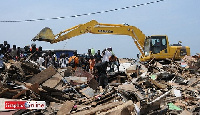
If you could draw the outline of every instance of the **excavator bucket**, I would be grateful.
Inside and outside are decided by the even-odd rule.
[[[52,30],[50,28],[46,27],[42,29],[32,40],[33,41],[43,41],[50,42],[54,39],[54,35]]]

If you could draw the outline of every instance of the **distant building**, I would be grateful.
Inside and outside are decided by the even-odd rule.
[[[49,49],[46,49],[42,50],[43,53],[48,52],[50,50],[56,54],[57,58],[60,58],[60,55],[63,53],[68,54],[69,57],[73,56],[73,53],[78,51],[76,50],[59,50]]]

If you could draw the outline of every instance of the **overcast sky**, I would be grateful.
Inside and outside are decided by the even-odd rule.
[[[196,53],[200,53],[200,35],[199,37],[200,31],[200,6],[200,0],[165,0],[162,2],[155,3],[147,5],[139,6],[135,8],[134,7],[123,10],[119,10],[111,12],[82,16],[74,18],[54,19],[46,20],[50,18],[61,17],[69,17],[75,15],[82,14],[86,14],[95,12],[116,9],[135,5],[148,3],[156,0],[85,0],[87,1],[79,0],[1,0],[0,9],[0,21],[20,20],[23,22],[0,22],[0,42],[3,43],[3,41],[7,40],[9,44],[13,45],[14,44],[18,46],[23,47],[26,45],[30,45],[33,43],[31,40],[34,36],[38,34],[41,29],[45,27],[49,27],[53,30],[54,34],[77,25],[82,24],[94,19],[100,23],[117,24],[127,23],[127,24],[138,27],[146,36],[153,35],[168,35],[170,44],[178,43],[178,41],[182,41],[182,45],[191,47],[191,55],[195,55]],[[112,47],[114,52],[118,57],[123,58],[136,58],[136,54],[140,52],[139,51],[130,36],[112,35],[107,35],[89,34],[90,33],[82,35],[55,44],[51,44],[46,42],[35,42],[37,46],[41,46],[45,49],[65,49],[76,50],[80,53],[87,53],[87,49],[90,48],[98,49],[102,50],[107,47]],[[46,19],[42,21],[27,22],[23,20],[29,20],[32,19]]]

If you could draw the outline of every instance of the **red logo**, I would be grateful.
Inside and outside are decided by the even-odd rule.
[[[26,109],[25,104],[27,101],[5,101],[5,109]]]

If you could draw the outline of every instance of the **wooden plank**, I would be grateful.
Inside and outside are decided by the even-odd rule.
[[[53,66],[51,66],[41,72],[37,74],[28,80],[26,82],[34,84],[36,83],[41,84],[42,83],[51,77],[56,74],[56,68],[55,70]]]
[[[0,91],[0,96],[1,98],[3,94],[9,90],[8,88],[1,88]]]
[[[98,115],[131,115],[131,112],[135,111],[134,110],[134,105],[132,101],[130,100],[126,102],[121,105],[118,106],[114,108],[107,111],[108,112],[103,112]]]
[[[23,94],[27,93],[26,92],[25,88],[24,90],[23,90],[16,95],[12,97],[12,99],[16,99],[17,98]]]
[[[47,87],[54,88],[56,87],[58,83],[62,80],[62,76],[58,73],[56,73],[56,74],[52,76],[53,77],[45,81],[42,85]]]
[[[58,115],[65,115],[70,114],[70,112],[72,109],[75,103],[75,102],[70,101],[66,101],[60,109],[57,114]]]
[[[149,81],[155,85],[157,87],[161,89],[163,89],[167,88],[167,85],[161,83],[157,83],[159,82],[151,79]]]
[[[37,83],[33,84],[29,83],[25,83],[25,87],[26,87],[36,93],[39,94],[39,90],[40,92],[39,88],[39,84]]]
[[[104,105],[99,105],[94,108],[90,108],[90,110],[81,111],[73,114],[74,115],[89,115],[97,113],[97,112],[106,111],[119,105],[123,104],[123,102],[119,101],[121,102],[114,102]]]

